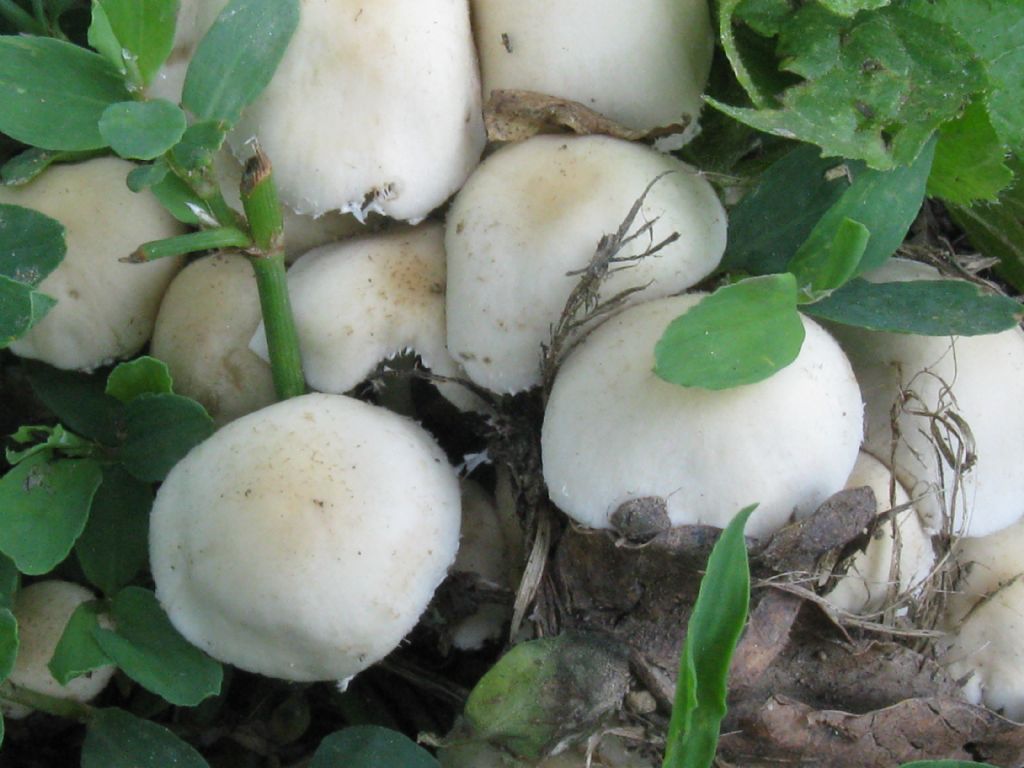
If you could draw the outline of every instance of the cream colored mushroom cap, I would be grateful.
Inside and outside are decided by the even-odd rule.
[[[587,267],[603,234],[615,233],[648,184],[665,174],[650,190],[630,232],[657,218],[649,236],[640,237],[625,246],[620,255],[626,257],[679,232],[680,238],[655,255],[607,277],[600,293],[605,300],[629,288],[648,286],[630,297],[632,303],[676,293],[691,287],[715,269],[725,249],[726,215],[709,183],[689,166],[644,146],[602,136],[581,137],[539,136],[496,152],[477,169],[457,196],[447,216],[445,246],[448,256],[447,320],[449,351],[473,381],[497,393],[514,393],[540,384],[541,345],[546,344],[580,275],[568,274]]]
[[[177,275],[164,296],[156,322],[150,353],[168,365],[176,392],[199,401],[219,426],[274,402],[276,398],[270,366],[247,348],[253,333],[260,322],[261,312],[255,276],[247,258],[238,254],[220,254],[196,260]]]
[[[610,517],[624,501],[653,496],[665,499],[672,526],[700,524],[724,527],[740,508],[759,503],[746,528],[747,535],[761,538],[785,524],[795,514],[808,514],[833,493],[843,488],[856,460],[863,422],[859,389],[844,354],[827,333],[804,317],[806,338],[796,361],[762,382],[721,391],[679,387],[654,376],[654,346],[669,323],[700,301],[700,294],[654,300],[631,308],[600,325],[566,360],[556,378],[545,413],[542,436],[543,473],[553,502],[579,523],[596,528],[610,528]]]
[[[472,0],[475,36],[480,57],[485,98],[494,89],[524,89],[572,99],[629,127],[642,130],[686,121],[695,124],[701,108],[701,97],[710,69],[714,40],[710,22],[707,0],[558,0]]]
[[[926,526],[933,532],[942,528],[943,509],[955,501],[956,509],[953,530],[965,536],[981,536],[1003,529],[1019,519],[1024,511],[1024,474],[1020,471],[1024,458],[1024,350],[1024,331],[1017,327],[997,334],[970,337],[928,336],[886,333],[836,325],[829,327],[849,357],[860,382],[866,404],[865,449],[892,464],[897,477],[915,499]],[[978,462],[958,480],[950,467],[939,459],[931,437],[931,420],[910,411],[942,412],[950,408],[968,424]],[[918,263],[895,259],[864,276],[871,281],[886,282],[941,278],[935,269]],[[917,394],[899,414],[900,439],[893,454],[891,411],[902,389]]]
[[[90,590],[78,584],[59,580],[48,580],[35,583],[19,591],[14,599],[13,612],[18,623],[19,645],[15,666],[8,679],[10,683],[53,697],[86,703],[99,695],[113,677],[116,667],[112,665],[104,666],[71,680],[66,686],[61,686],[53,677],[47,665],[52,657],[68,621],[78,606],[97,598]],[[26,716],[32,711],[25,706],[4,704],[4,715],[15,719]]]
[[[171,217],[149,192],[131,193],[124,180],[135,165],[117,158],[99,158],[78,164],[53,166],[25,187],[0,187],[0,202],[35,209],[61,222],[66,230],[67,254],[62,264],[40,283],[39,290],[58,301],[41,322],[9,347],[18,356],[41,360],[58,368],[89,370],[138,353],[149,340],[162,295],[184,260],[172,257],[145,264],[129,264],[120,262],[145,242],[181,234],[185,228]]]
[[[254,672],[287,680],[345,680],[388,654],[413,627],[457,555],[460,513],[458,480],[443,453],[421,427],[395,414],[343,396],[312,394],[281,402],[228,424],[187,455],[171,472],[157,494],[151,519],[150,552],[157,596],[175,626],[187,639],[216,658]]]

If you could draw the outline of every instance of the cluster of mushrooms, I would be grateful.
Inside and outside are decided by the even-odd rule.
[[[701,300],[691,289],[715,270],[726,245],[726,213],[701,172],[644,143],[601,135],[543,135],[487,147],[481,95],[507,89],[558,96],[640,133],[671,125],[668,147],[693,136],[714,43],[706,0],[560,0],[305,0],[297,33],[272,83],[229,136],[230,149],[243,158],[254,136],[271,158],[288,215],[289,286],[310,394],[275,404],[254,280],[243,255],[225,254],[139,265],[118,261],[141,243],[183,231],[148,194],[129,193],[123,182],[131,164],[110,158],[54,167],[24,189],[0,189],[0,200],[39,209],[67,226],[68,258],[40,287],[59,303],[13,350],[61,368],[90,370],[148,349],[172,371],[176,390],[205,404],[220,429],[176,466],[159,490],[151,521],[151,562],[159,599],[180,633],[212,656],[254,672],[291,680],[346,680],[387,655],[412,628],[454,563],[512,588],[522,564],[515,526],[481,487],[463,484],[433,437],[410,417],[346,396],[389,358],[413,349],[455,407],[489,417],[482,391],[508,396],[550,383],[541,437],[543,477],[555,505],[581,526],[606,530],[634,499],[660,498],[671,525],[724,525],[739,508],[758,503],[746,533],[763,539],[847,486],[871,485],[890,521],[827,594],[845,612],[876,613],[890,594],[913,595],[937,568],[931,536],[946,529],[964,537],[955,552],[966,578],[947,615],[946,660],[971,699],[1024,718],[1024,685],[1017,662],[1024,588],[1013,560],[1024,506],[1020,437],[1024,430],[1024,332],[961,339],[897,335],[804,322],[807,338],[795,362],[763,382],[718,392],[674,386],[653,375],[654,346],[667,324]],[[616,298],[610,317],[583,318],[563,340],[569,349],[549,383],[543,366],[552,335],[603,238],[615,233],[640,201],[590,307]],[[183,0],[175,50],[149,95],[177,100],[190,53],[224,0]],[[928,267],[895,260],[869,279],[908,280],[930,276]],[[467,648],[492,636],[508,617],[499,613],[463,627]],[[220,162],[229,189],[238,164],[226,153]]]

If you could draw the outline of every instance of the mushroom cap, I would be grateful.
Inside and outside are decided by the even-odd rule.
[[[171,217],[149,192],[132,193],[124,180],[135,165],[116,158],[97,158],[77,165],[54,165],[25,187],[0,187],[0,202],[33,208],[61,222],[66,229],[67,253],[63,262],[41,282],[38,289],[58,302],[27,334],[9,346],[16,355],[40,360],[58,368],[89,370],[138,353],[149,339],[163,293],[184,262],[181,258],[166,258],[146,264],[120,263],[143,243],[182,234],[186,229]]]
[[[667,172],[650,190],[630,232],[657,218],[650,235],[637,238],[622,249],[620,256],[635,255],[677,231],[681,237],[655,255],[609,275],[600,288],[605,300],[627,289],[647,285],[628,299],[633,303],[686,290],[714,270],[721,258],[726,242],[726,215],[709,183],[689,166],[644,146],[602,136],[579,137],[539,136],[497,151],[476,170],[455,199],[447,217],[445,247],[448,255],[447,320],[449,350],[474,382],[498,393],[514,393],[540,384],[541,352],[581,276],[568,274],[588,266],[603,235],[616,232],[638,198],[655,178]]]
[[[895,541],[891,520],[881,525],[864,550],[855,555],[845,575],[825,597],[832,605],[851,613],[860,614],[872,613],[884,608],[890,583]],[[929,575],[935,560],[930,537],[926,534],[915,509],[910,507],[894,514],[899,533],[898,594],[903,595],[920,588]],[[845,488],[870,487],[875,496],[880,514],[909,503],[911,498],[899,482],[895,482],[895,491],[890,499],[891,471],[879,460],[862,451],[846,484]]]
[[[523,89],[575,100],[628,127],[643,130],[686,121],[695,125],[710,68],[714,41],[706,0],[635,0],[629,3],[613,0],[471,0],[475,37],[479,53],[485,98],[493,89]]]
[[[957,539],[953,549],[953,554],[957,568],[957,580],[947,598],[943,622],[947,628],[954,630],[980,599],[997,591],[1000,587],[1024,576],[1024,562],[1020,556],[1024,548],[1024,520],[1019,520],[1010,526],[988,536]]]
[[[954,531],[966,536],[982,536],[1012,525],[1024,512],[1024,474],[1018,470],[1024,462],[1024,445],[1019,436],[1024,433],[1024,332],[1018,326],[997,334],[970,337],[924,336],[888,333],[834,325],[830,329],[848,355],[861,386],[866,406],[865,449],[888,463],[915,500],[926,525],[932,532],[942,529],[944,510],[955,500]],[[910,411],[938,411],[950,408],[969,425],[978,462],[958,480],[949,466],[941,461],[931,437],[931,420]],[[864,276],[871,281],[884,282],[940,278],[939,272],[923,264],[896,259]],[[906,388],[912,390],[919,398],[900,411],[897,423],[901,438],[893,450],[892,407]]]
[[[57,698],[85,702],[92,700],[107,686],[117,668],[112,665],[104,666],[73,679],[63,687],[53,677],[48,666],[69,619],[80,604],[97,599],[90,590],[78,584],[59,580],[47,580],[35,583],[19,591],[14,598],[13,611],[18,624],[19,646],[15,666],[8,679],[14,685]],[[4,704],[4,715],[15,719],[27,716],[32,710],[20,705]]]
[[[457,555],[460,513],[458,480],[442,452],[423,429],[407,419],[344,396],[312,394],[281,402],[232,422],[190,452],[170,473],[153,503],[149,550],[158,597],[174,625],[187,639],[216,658],[253,672],[290,680],[310,681],[348,678],[387,655],[412,628]]]
[[[274,175],[282,200],[299,213],[318,216],[328,211],[377,212],[401,220],[420,220],[455,192],[478,162],[485,143],[478,69],[466,0],[331,0],[301,0],[300,23],[268,87],[246,110],[227,140],[238,157],[246,154],[245,144],[255,136],[274,163]],[[182,14],[185,26],[176,39],[176,50],[187,57],[226,4],[226,0],[211,0]],[[150,87],[150,93],[171,94],[183,79],[174,58],[165,82]]]
[[[238,254],[223,253],[199,259],[179,273],[166,292],[157,315],[150,353],[167,364],[174,382],[175,391],[200,402],[219,426],[234,419],[275,402],[276,398],[270,366],[248,349],[249,340],[260,322],[261,312],[255,276],[247,258]]]
[[[815,323],[803,317],[806,338],[796,361],[762,382],[719,391],[679,387],[654,376],[654,346],[669,323],[701,300],[699,294],[656,300],[630,308],[599,326],[565,361],[554,382],[545,413],[541,439],[544,474],[553,502],[579,523],[596,528],[610,528],[610,516],[627,500],[655,496],[665,500],[672,526],[700,524],[724,527],[740,508],[759,503],[745,530],[749,536],[762,537],[784,525],[793,514],[808,514],[833,493],[843,488],[856,460],[863,426],[860,394],[850,366],[838,345]]]

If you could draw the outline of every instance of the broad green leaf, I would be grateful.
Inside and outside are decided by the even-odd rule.
[[[7,186],[18,186],[26,184],[31,181],[53,164],[67,162],[78,162],[97,156],[97,151],[81,151],[77,152],[46,150],[35,148],[30,148],[9,159],[0,169],[0,181]]]
[[[19,587],[20,581],[20,575],[13,561],[5,555],[0,554],[0,607],[9,608],[13,606],[13,597]]]
[[[815,301],[826,296],[849,280],[856,272],[868,245],[870,232],[863,224],[847,218],[842,220],[831,242],[826,245],[820,245],[813,239],[804,244],[791,261],[788,270],[795,276],[802,301]]]
[[[1024,152],[1024,49],[1020,42],[1024,39],[1024,5],[1017,0],[911,0],[907,4],[912,11],[955,29],[984,71],[987,82],[983,89],[985,102],[994,128],[1001,140],[1019,153]]]
[[[230,124],[236,123],[243,109],[261,93],[272,77],[298,24],[299,16],[299,0],[232,0],[200,43],[189,65],[183,89],[182,104],[200,120],[220,120]]]
[[[1016,326],[1024,316],[1024,307],[1007,297],[985,293],[976,285],[962,280],[948,280],[872,283],[858,278],[821,301],[803,306],[803,311],[820,319],[874,330],[922,335],[960,335],[967,336],[995,333]]]
[[[939,125],[957,116],[968,101],[984,84],[984,73],[961,38],[952,29],[907,10],[903,5],[893,5],[849,18],[829,13],[813,3],[798,6],[779,32],[778,51],[783,69],[804,79],[779,95],[779,108],[772,108],[764,98],[754,99],[756,108],[731,107],[711,99],[709,103],[748,125],[773,134],[817,144],[828,154],[865,161],[871,167],[884,170],[914,162]],[[721,24],[731,30],[733,23],[731,14]],[[723,3],[723,17],[730,9]]]
[[[756,504],[741,510],[725,529],[712,551],[688,625],[681,657],[676,692],[666,745],[664,768],[709,768],[715,759],[721,721],[725,715],[729,668],[735,648],[746,622],[749,607],[750,575],[743,529]]]
[[[133,192],[140,192],[162,182],[169,172],[169,169],[163,159],[150,164],[140,165],[133,169],[128,175],[126,179],[126,183],[129,189]]]
[[[405,768],[439,768],[439,763],[431,754],[399,732],[373,725],[350,727],[331,734],[323,740],[313,756],[310,768],[379,768],[383,766],[391,766]]]
[[[93,22],[89,30],[89,43],[103,54],[121,71],[130,74],[135,86],[147,86],[172,50],[179,0],[93,0]]]
[[[112,595],[125,586],[145,567],[148,559],[148,516],[154,499],[150,485],[134,478],[118,465],[104,467],[102,483],[93,500],[88,523],[75,545],[75,553],[86,577],[106,595]]]
[[[100,442],[108,446],[115,445],[119,440],[118,435],[123,423],[123,407],[118,401],[105,394],[104,381],[100,376],[60,370],[39,362],[25,361],[23,365],[34,393],[57,417],[67,428],[80,435]]]
[[[90,459],[68,459],[48,461],[44,454],[37,454],[18,465],[0,479],[0,551],[12,558],[22,574],[37,575],[47,573],[66,558],[74,543],[85,527],[92,499],[103,477],[98,463]]]
[[[103,709],[97,711],[91,720],[82,749],[81,768],[209,768],[207,763],[196,750],[169,730],[154,722],[136,717],[120,709]]]
[[[14,205],[0,204],[0,261],[0,275],[30,286],[36,286],[61,263],[66,253],[65,228],[61,223],[35,210]]]
[[[0,104],[0,130],[27,145],[54,150],[85,150],[102,148],[106,145],[97,125],[103,112],[110,104],[130,99],[119,72],[100,55],[66,42],[50,38],[18,37],[0,37]]]
[[[29,331],[32,327],[44,318],[46,314],[55,304],[55,300],[35,290],[30,286],[0,274],[0,349],[6,347]]]
[[[17,622],[9,607],[1,607],[0,612],[0,680],[7,679],[14,667],[19,645]]]
[[[179,221],[191,226],[198,226],[204,223],[202,218],[213,222],[214,218],[206,206],[196,195],[183,180],[174,174],[168,172],[161,181],[156,182],[150,187],[150,191],[168,211]],[[197,214],[205,214],[204,218]]]
[[[801,348],[805,333],[797,308],[798,294],[796,281],[792,273],[751,278],[720,288],[670,323],[655,347],[655,373],[664,380],[684,386],[718,390],[754,383],[767,378],[795,360]]]
[[[165,100],[156,99],[140,102],[123,102],[112,105],[106,109],[100,119],[99,128],[104,139],[117,154],[129,159],[152,160],[162,155],[177,143],[185,132],[187,125],[185,116],[179,107]]]
[[[106,394],[122,402],[126,403],[143,394],[169,394],[173,392],[171,375],[165,363],[152,357],[144,356],[131,361],[119,364],[107,377]]]
[[[194,447],[212,434],[214,427],[212,420],[200,404],[187,398],[172,394],[142,394],[125,405],[125,435],[120,454],[120,459],[125,468],[138,479],[151,482],[163,480],[172,467]]]
[[[13,466],[36,454],[46,452],[49,458],[57,454],[64,458],[87,458],[96,452],[95,444],[65,429],[59,424],[53,427],[45,426],[22,426],[9,438],[16,444],[29,446],[20,450],[5,449],[6,461]]]
[[[94,628],[93,634],[100,647],[127,675],[151,692],[178,706],[194,706],[203,700],[218,693],[221,687],[223,672],[221,665],[187,642],[172,625],[152,592],[136,587],[126,587],[113,598],[112,613],[116,629]]]
[[[215,156],[220,149],[226,137],[226,125],[220,121],[205,121],[190,126],[182,136],[180,142],[172,148],[172,156],[176,165],[188,172],[201,170],[211,166]]]
[[[621,683],[620,697],[625,693],[628,675],[618,648],[602,638],[581,633],[564,633],[558,636],[523,642],[513,647],[476,683],[466,702],[464,714],[474,736],[533,761],[548,752],[568,736],[591,726],[616,703],[610,693]],[[567,697],[575,703],[570,712],[580,720],[573,722],[566,701]],[[614,670],[622,664],[622,680],[617,682]]]
[[[71,680],[112,663],[111,659],[100,648],[93,635],[93,629],[99,626],[99,615],[102,611],[98,603],[91,601],[78,605],[67,623],[49,662],[48,667],[55,680],[62,685],[67,685]]]
[[[1013,173],[1005,163],[1007,149],[992,127],[987,111],[982,103],[976,101],[957,120],[947,123],[940,129],[936,152],[927,187],[928,194],[952,203],[968,204],[977,200],[994,200],[1013,180]]]

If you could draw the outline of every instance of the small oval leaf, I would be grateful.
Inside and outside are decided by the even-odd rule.
[[[439,763],[432,755],[402,734],[379,726],[367,725],[347,728],[329,735],[321,743],[313,757],[310,768],[378,768],[382,766],[391,766],[405,768],[439,768]]]
[[[143,394],[172,394],[172,381],[168,366],[163,362],[147,355],[134,360],[117,365],[107,378],[106,394],[124,403],[128,402]]]
[[[118,709],[103,709],[96,712],[89,725],[81,756],[81,768],[209,768],[207,763],[195,749],[165,728],[151,721],[142,719]]]
[[[0,253],[4,254],[0,262],[0,275],[24,284],[35,287],[61,263],[66,253],[65,228],[61,223],[35,210],[14,205],[0,204]]]
[[[99,124],[99,130],[104,139],[117,154],[127,159],[151,160],[161,156],[180,140],[187,127],[186,117],[179,107],[161,98],[142,102],[127,101],[111,105],[102,113]]]

